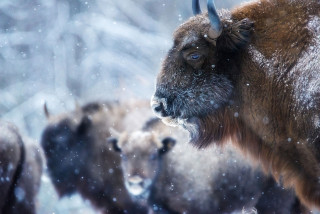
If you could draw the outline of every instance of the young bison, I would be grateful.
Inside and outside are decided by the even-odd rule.
[[[15,127],[8,123],[0,121],[0,126],[0,214],[36,214],[36,196],[39,191],[42,171],[42,156],[38,146],[32,143],[27,143],[23,140]]]
[[[119,128],[116,121],[127,114],[127,109],[117,103],[90,103],[69,113],[56,116],[50,116],[48,111],[45,106],[45,111],[49,121],[47,126],[43,132],[42,137],[41,144],[44,149],[47,160],[48,171],[52,181],[60,197],[70,195],[78,191],[82,197],[91,201],[94,206],[106,213],[124,213],[129,210],[133,213],[143,213],[144,209],[134,204],[124,186],[123,175],[120,166],[120,156],[111,151],[111,147],[106,144],[106,139],[110,137],[109,128],[112,127]]]
[[[293,187],[297,195],[306,206],[320,208],[320,98],[320,0],[258,0],[247,3],[229,12],[224,10],[218,16],[212,0],[208,0],[208,13],[201,13],[198,1],[194,0],[193,4],[196,15],[180,26],[174,34],[174,43],[165,60],[157,79],[156,91],[152,100],[152,106],[156,114],[165,122],[172,125],[180,125],[190,132],[192,143],[199,147],[204,147],[213,142],[220,145],[229,140],[242,151],[261,163],[266,172],[271,172],[277,181],[281,180],[286,187]]]
[[[294,194],[276,185],[274,181],[263,176],[261,171],[255,170],[233,149],[228,146],[223,152],[214,146],[204,151],[195,151],[192,147],[184,144],[188,141],[187,134],[182,130],[168,128],[157,119],[151,119],[142,130],[129,133],[125,132],[120,134],[114,133],[115,137],[109,139],[109,143],[113,144],[115,151],[121,152],[122,164],[126,187],[133,197],[141,203],[148,203],[151,210],[162,213],[229,213],[256,206],[258,213],[300,213],[295,206],[296,202]]]

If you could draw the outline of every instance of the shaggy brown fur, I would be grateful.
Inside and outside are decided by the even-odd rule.
[[[14,126],[8,123],[0,122],[0,197],[0,213],[5,214],[32,214],[36,213],[36,196],[39,190],[42,171],[42,155],[39,147],[33,142],[25,143]]]
[[[108,140],[114,144],[114,150],[121,152],[122,160],[122,166],[125,176],[126,187],[131,194],[142,202],[147,200],[150,208],[153,212],[184,213],[229,213],[256,206],[258,213],[280,213],[284,214],[301,213],[300,207],[296,207],[294,192],[283,189],[275,183],[273,179],[265,177],[259,169],[253,169],[247,161],[243,159],[236,150],[229,146],[225,150],[221,150],[215,146],[204,151],[194,151],[191,146],[184,144],[189,140],[185,131],[167,127],[160,120],[152,119],[145,124],[142,130],[119,134],[118,138]]]
[[[216,41],[210,41],[207,35],[210,25],[207,14],[201,14],[192,18],[178,28],[174,36],[174,46],[169,52],[157,80],[157,89],[152,102],[156,113],[166,122],[172,125],[180,125],[190,131],[193,143],[199,147],[203,147],[213,142],[221,144],[231,139],[234,145],[255,160],[260,162],[266,172],[271,172],[277,180],[281,180],[286,187],[293,187],[297,195],[306,206],[320,208],[320,186],[319,182],[320,172],[320,76],[320,2],[316,0],[260,0],[245,4],[230,12],[224,11],[220,13],[223,31]]]
[[[140,106],[131,104],[123,105],[113,102],[106,103],[90,103],[74,111],[57,116],[49,116],[47,126],[43,132],[41,144],[44,149],[47,160],[49,174],[56,189],[60,196],[64,196],[69,195],[75,192],[79,192],[83,197],[91,201],[94,206],[106,213],[124,213],[129,210],[133,213],[143,213],[144,209],[133,203],[124,186],[122,170],[119,169],[120,159],[119,154],[112,152],[110,146],[106,143],[106,139],[110,136],[109,128],[120,128],[117,121],[129,112],[132,108]],[[45,110],[48,116],[48,110]]]

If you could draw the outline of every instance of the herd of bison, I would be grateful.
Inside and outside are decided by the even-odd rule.
[[[20,136],[16,128],[9,123],[1,122],[1,207],[2,213],[35,213],[36,207],[36,195],[39,189],[43,165],[46,161],[48,173],[60,197],[69,196],[74,193],[78,193],[84,198],[89,200],[96,208],[104,213],[229,213],[237,211],[256,209],[260,213],[300,213],[299,201],[291,190],[286,190],[279,185],[269,176],[265,176],[258,166],[254,166],[233,147],[228,145],[223,149],[214,146],[204,150],[197,150],[188,144],[188,133],[184,130],[164,125],[158,118],[154,117],[148,102],[144,101],[109,102],[94,102],[78,107],[73,111],[58,115],[51,115],[46,105],[44,111],[48,121],[41,138],[41,148],[34,142],[28,142]]]
[[[44,114],[48,120],[39,143],[20,135],[18,130],[12,123],[0,121],[0,214],[33,214],[37,212],[37,194],[39,190],[43,171],[49,175],[57,193],[62,198],[77,193],[90,202],[97,212],[114,214],[119,213],[147,214],[156,213],[206,214],[217,213],[289,213],[309,213],[320,208],[320,11],[320,0],[256,0],[242,5],[231,11],[216,12],[213,0],[207,0],[207,12],[202,12],[198,0],[192,0],[194,16],[178,27],[174,34],[173,46],[168,52],[157,78],[156,89],[151,101],[145,100],[107,101],[90,102],[81,106],[76,105],[74,110],[52,116],[50,106],[44,105]]]

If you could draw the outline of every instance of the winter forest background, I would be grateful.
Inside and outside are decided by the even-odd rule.
[[[82,104],[94,100],[140,98],[150,98],[154,89],[155,78],[161,64],[162,58],[171,45],[173,30],[192,15],[191,0],[41,0],[0,0],[0,115],[2,119],[12,122],[19,127],[21,133],[38,141],[46,122],[43,112],[43,103],[47,103],[50,110],[54,114],[73,109],[75,100]],[[53,213],[57,214],[80,213],[95,213],[91,208],[89,202],[83,203],[82,199],[77,195],[59,200],[48,178],[45,174],[42,178],[42,185],[39,197],[39,213]],[[241,0],[216,0],[217,9],[226,8],[231,8],[241,2]]]

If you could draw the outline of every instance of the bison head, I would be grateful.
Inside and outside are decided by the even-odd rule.
[[[155,93],[151,101],[151,105],[156,115],[169,125],[180,125],[187,129],[191,135],[191,142],[203,147],[213,140],[218,140],[219,133],[208,130],[208,120],[212,121],[219,125],[220,121],[217,115],[222,115],[226,107],[233,103],[234,99],[234,90],[237,78],[239,75],[239,54],[249,42],[251,31],[253,24],[250,20],[244,19],[239,21],[233,20],[228,12],[223,12],[221,21],[216,11],[212,0],[208,0],[208,13],[201,13],[199,5],[199,1],[193,0],[193,10],[196,16],[191,18],[179,27],[174,34],[174,42],[173,46],[169,51],[163,63],[162,68],[157,78],[156,89]]]
[[[130,134],[124,133],[117,135],[119,137],[113,138],[109,138],[109,143],[112,143],[114,150],[121,153],[121,164],[124,175],[125,181],[125,185],[129,193],[135,197],[140,198],[144,198],[148,196],[150,191],[151,185],[154,181],[158,172],[159,172],[161,165],[161,159],[165,153],[169,151],[175,144],[175,140],[169,137],[159,140],[157,136],[156,137],[154,133],[141,131],[137,131]]]
[[[90,137],[88,134],[88,130],[91,125],[91,119],[86,115],[77,115],[77,117],[65,115],[61,115],[59,116],[49,118],[49,123],[42,133],[41,143],[47,160],[48,170],[50,176],[60,196],[69,195],[76,191],[77,180],[86,172],[83,172],[89,154],[90,149],[89,145]],[[45,106],[45,112],[48,117],[49,115]]]

